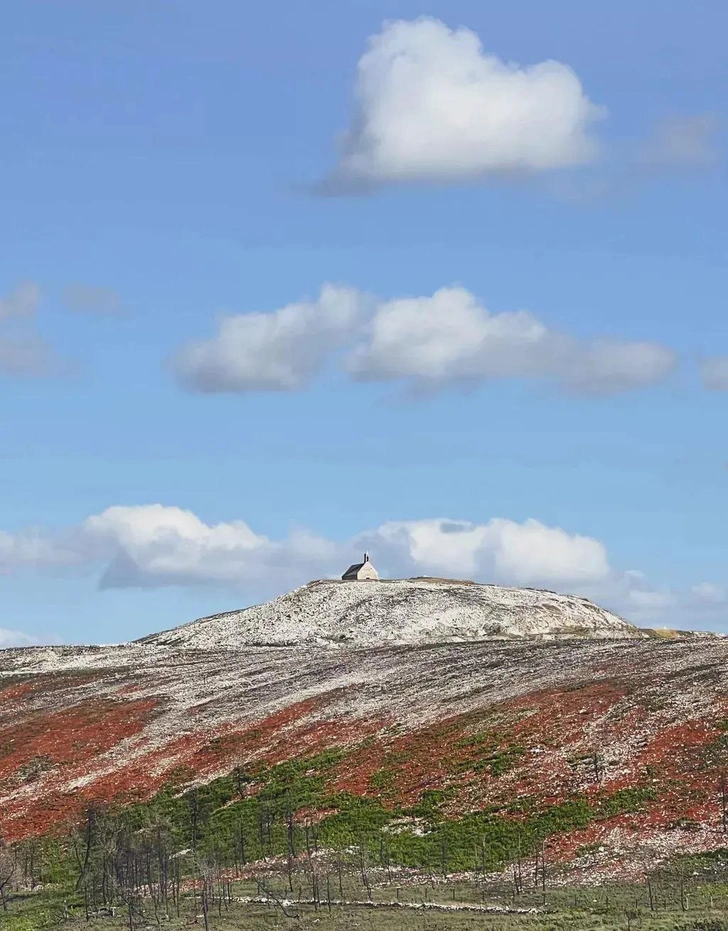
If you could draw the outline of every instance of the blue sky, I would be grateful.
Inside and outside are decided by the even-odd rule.
[[[728,68],[723,49],[728,13],[720,1],[651,3],[524,2],[268,2],[31,2],[0,13],[1,199],[6,226],[0,258],[0,630],[0,645],[40,640],[117,641],[264,598],[320,575],[337,574],[368,544],[383,575],[440,573],[583,592],[643,623],[728,629],[725,517],[728,451],[722,429],[728,389],[725,244],[726,186],[724,131]],[[450,74],[470,54],[480,82],[469,97]],[[518,65],[516,84],[485,68],[485,55]],[[413,69],[405,72],[382,51],[386,38]],[[522,69],[557,61],[548,78]],[[319,295],[327,281],[336,289],[329,303]],[[593,116],[566,117],[577,104]]]

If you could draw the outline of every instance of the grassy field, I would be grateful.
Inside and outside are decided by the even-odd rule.
[[[0,927],[5,931],[38,931],[45,928],[84,928],[95,931],[128,931],[161,927],[177,931],[196,925],[204,930],[259,931],[266,929],[309,929],[319,931],[358,929],[362,931],[438,931],[464,931],[475,928],[496,931],[622,931],[728,931],[728,884],[693,877],[688,892],[666,874],[650,885],[607,885],[594,888],[579,887],[531,888],[516,896],[503,884],[468,881],[429,880],[423,876],[418,880],[364,885],[359,877],[348,875],[342,879],[343,901],[338,876],[319,877],[316,902],[311,900],[310,874],[269,875],[260,882],[250,880],[223,882],[210,887],[204,908],[200,887],[186,888],[174,903],[156,904],[149,896],[139,895],[117,905],[113,914],[87,912],[82,898],[72,888],[47,888],[10,897],[7,912],[0,912]]]

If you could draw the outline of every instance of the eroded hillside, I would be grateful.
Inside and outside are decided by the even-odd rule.
[[[246,773],[246,793],[255,795],[277,762],[313,759],[329,748],[340,749],[321,773],[321,803],[345,794],[370,799],[395,818],[427,799],[437,807],[437,818],[455,822],[482,810],[517,820],[573,803],[582,806],[579,818],[553,823],[552,856],[578,861],[586,871],[630,872],[675,851],[708,850],[725,844],[719,780],[728,760],[728,643],[724,640],[574,640],[489,642],[333,650],[297,647],[195,650],[145,644],[100,648],[50,648],[0,651],[0,835],[8,841],[68,828],[88,806],[151,798],[166,785],[179,792],[192,783],[208,782],[236,768]]]

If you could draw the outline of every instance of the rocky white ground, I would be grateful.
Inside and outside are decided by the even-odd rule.
[[[507,638],[540,637],[641,638],[645,635],[620,617],[583,598],[541,590],[508,588],[462,581],[427,578],[370,582],[315,581],[262,605],[197,620],[187,625],[145,638],[144,642],[200,649],[246,646],[283,646],[308,643],[329,646],[373,646],[389,644],[423,644]]]

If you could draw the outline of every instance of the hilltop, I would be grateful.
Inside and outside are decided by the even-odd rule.
[[[638,638],[646,635],[616,615],[583,598],[535,589],[522,589],[435,578],[420,578],[369,582],[315,581],[262,605],[200,619],[185,626],[144,638],[144,643],[201,649],[248,646],[285,646],[304,644],[367,646],[442,643],[496,638],[555,637]]]

